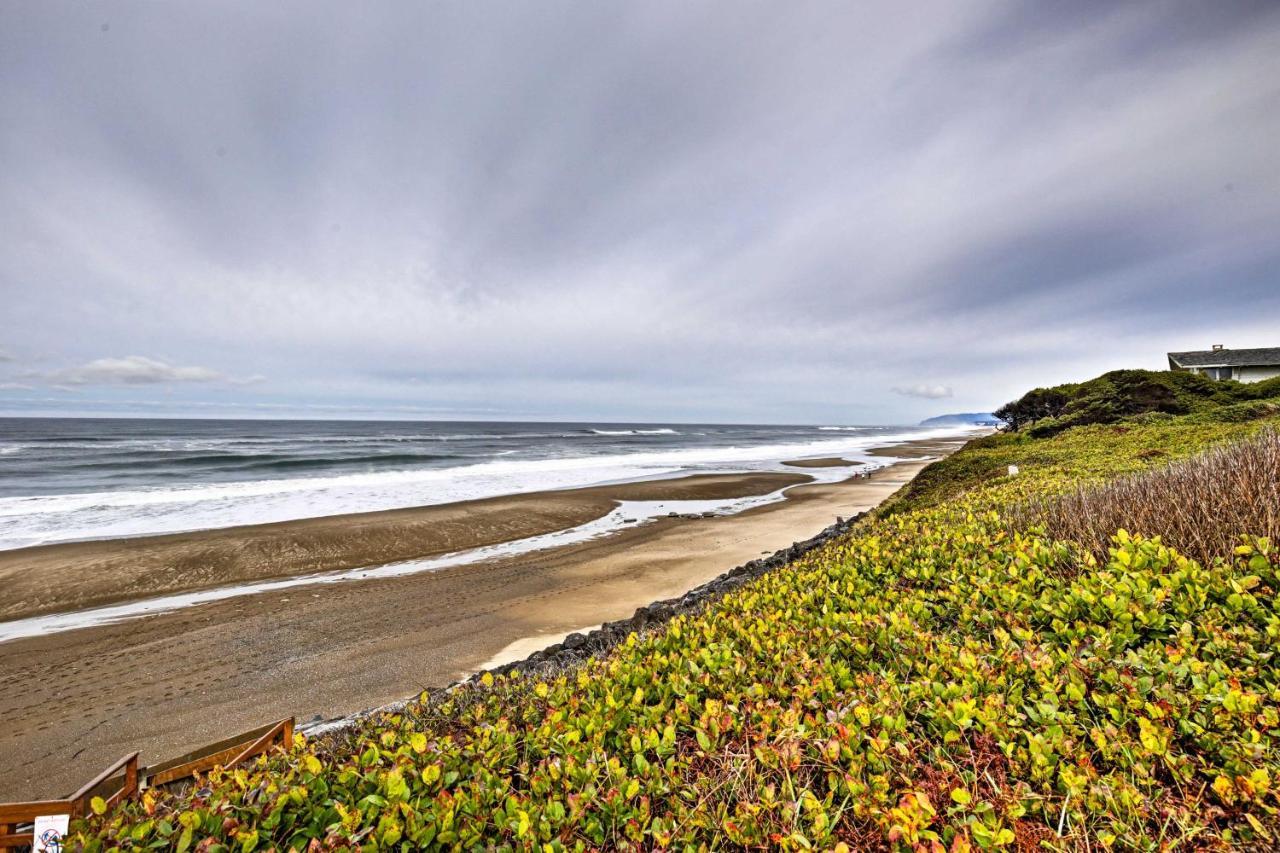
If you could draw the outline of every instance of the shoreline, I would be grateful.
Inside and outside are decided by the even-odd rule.
[[[683,597],[731,568],[753,562],[829,527],[836,516],[848,518],[879,504],[933,459],[967,442],[968,435],[895,445],[875,455],[899,459],[865,478],[791,486],[785,500],[732,515],[698,519],[666,518],[565,547],[409,576],[318,586],[220,601],[123,623],[10,641],[0,656],[0,713],[8,724],[1,737],[0,797],[61,795],[123,753],[141,748],[144,762],[161,760],[279,717],[295,715],[301,724],[346,718],[464,678],[520,642],[632,617],[639,607]]]
[[[461,502],[169,534],[50,544],[0,551],[0,584],[7,592],[0,604],[0,637],[5,622],[227,586],[375,567],[466,551],[564,531],[604,518],[624,501],[668,502],[730,500],[762,496],[814,479],[797,472],[756,472],[737,474],[704,474],[556,491],[533,492]]]

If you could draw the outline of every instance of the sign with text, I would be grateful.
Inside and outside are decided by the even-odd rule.
[[[39,816],[35,818],[34,825],[33,853],[62,853],[64,846],[64,840],[68,830],[69,816],[63,815]]]

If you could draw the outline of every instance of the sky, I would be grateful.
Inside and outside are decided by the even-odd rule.
[[[1280,2],[665,2],[65,2],[0,4],[0,414],[907,424],[943,412],[988,410],[1028,389],[1124,367],[1164,368],[1166,351],[1280,344]]]

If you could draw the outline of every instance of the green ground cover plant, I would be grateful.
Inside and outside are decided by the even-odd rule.
[[[1011,525],[1014,508],[1123,475],[1157,471],[1171,462],[1258,436],[1277,425],[1276,417],[1216,420],[1190,414],[1071,429],[1039,439],[1024,433],[990,435],[928,469],[908,490],[849,535],[739,589],[694,616],[682,616],[571,671],[490,679],[364,722],[340,737],[306,741],[248,767],[215,771],[185,794],[155,794],[80,824],[78,842],[88,849],[275,850],[362,849],[775,849],[968,851],[978,849],[1275,849],[1280,843],[1280,577],[1280,550],[1255,530],[1240,529],[1225,552],[1197,562],[1141,530],[1117,530],[1104,552],[1049,533],[1036,518]]]

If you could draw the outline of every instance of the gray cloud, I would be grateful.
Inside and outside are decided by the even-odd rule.
[[[167,353],[165,365],[216,365],[221,381],[109,382],[103,409],[258,407],[305,414],[315,406],[364,412],[565,418],[914,421],[935,411],[938,399],[897,392],[939,375],[959,389],[951,406],[981,410],[1028,388],[1122,366],[1161,366],[1166,349],[1276,344],[1280,265],[1280,7],[1268,2],[1079,4],[935,3],[804,3],[780,13],[773,5],[659,3],[421,4],[118,4],[107,11],[69,3],[18,4],[0,29],[0,300],[0,336],[13,351],[86,368],[107,353]],[[249,386],[225,378],[270,376]]]

